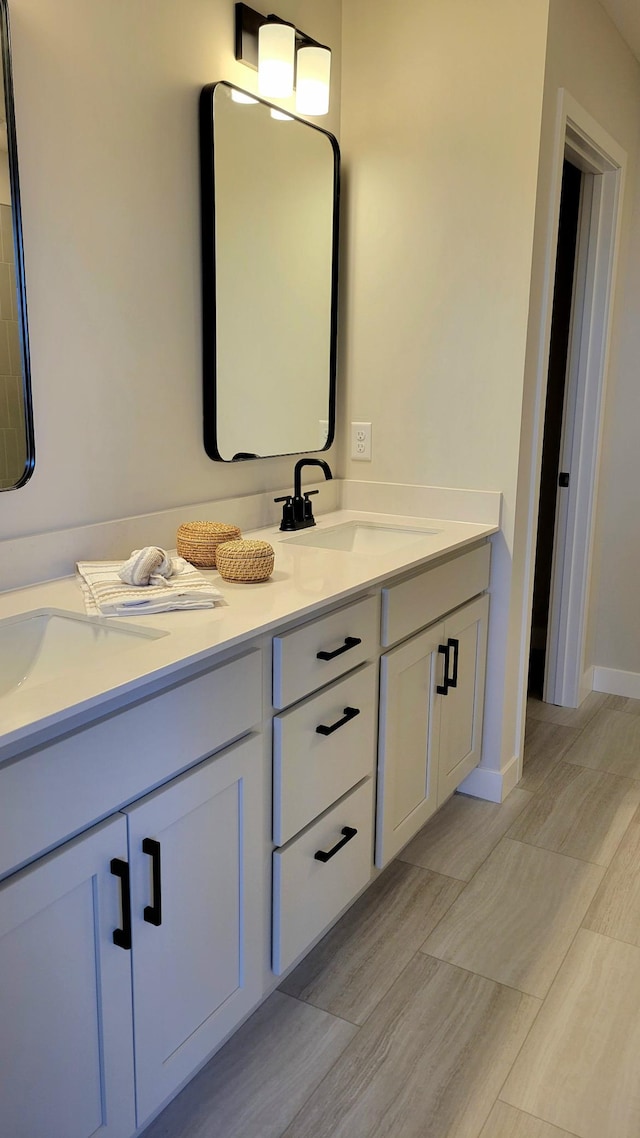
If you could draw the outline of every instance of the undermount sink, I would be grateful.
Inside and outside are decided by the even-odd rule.
[[[324,529],[311,529],[286,539],[287,543],[352,552],[358,554],[378,555],[397,551],[409,545],[416,544],[442,531],[436,529],[416,528],[387,525],[370,522],[352,521]]]
[[[168,635],[163,631],[130,625],[119,627],[98,617],[91,617],[55,609],[45,608],[0,620],[0,697],[24,687],[42,683],[57,678],[62,672],[94,664],[139,644],[142,640],[155,639]]]

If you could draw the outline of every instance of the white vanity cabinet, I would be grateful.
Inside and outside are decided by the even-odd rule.
[[[369,882],[372,873],[374,776],[375,766],[379,597],[367,596],[274,638],[274,704],[277,709],[297,700],[293,707],[274,717],[274,841],[277,847],[273,855],[273,970],[278,976],[289,967]]]
[[[454,609],[445,619],[429,625],[381,657],[376,848],[376,866],[382,868],[397,854],[480,761],[487,642],[488,596],[480,595],[488,585],[490,548],[487,544],[383,590],[383,643],[389,643],[450,608]],[[469,603],[461,604],[468,597],[476,597]]]
[[[481,751],[486,665],[489,597],[485,594],[452,613],[444,623],[442,646],[446,648],[443,657],[443,692],[437,692],[438,713],[437,806],[441,805],[480,762]]]
[[[126,819],[120,814],[7,880],[0,888],[0,1130],[5,1138],[129,1138],[135,1127],[130,954],[113,943],[113,930],[121,927],[120,889],[109,867],[113,858],[127,864]]]
[[[352,597],[305,621],[295,617],[218,658],[213,666],[202,663],[136,701],[0,763],[0,1130],[3,1138],[129,1138],[149,1121],[347,908],[455,789],[480,759],[486,653],[490,546],[480,541],[417,570],[369,580]],[[265,665],[272,651],[271,699]]]
[[[108,800],[117,812],[6,879],[0,886],[0,1128],[4,1138],[129,1138],[181,1085],[259,1001],[263,991],[268,949],[264,867],[270,849],[266,821],[266,754],[261,735],[246,730],[262,720],[262,672],[260,651],[252,651],[33,754],[44,787],[56,773],[63,778],[79,744],[90,779],[65,783],[67,797],[86,802],[93,773],[105,793],[105,769],[111,776]],[[34,776],[27,756],[0,769],[0,792],[15,790],[12,801],[2,797],[7,816],[20,805],[19,781]],[[172,750],[173,769],[189,768],[150,793],[118,808],[133,779],[148,786],[161,779]],[[49,833],[46,820],[33,819],[28,831],[33,850]],[[202,760],[209,749],[244,732],[244,737]],[[16,858],[26,852],[25,840],[14,824]],[[38,809],[38,781],[30,783]],[[229,706],[230,684],[238,698]]]
[[[264,947],[261,886],[265,850],[261,837],[263,800],[261,740],[252,735],[126,809],[131,880],[131,936],[137,1117],[139,1125],[178,1088],[261,998]]]

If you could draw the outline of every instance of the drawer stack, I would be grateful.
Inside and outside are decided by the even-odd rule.
[[[377,653],[379,621],[377,597],[368,597],[274,638],[274,706],[281,711],[274,718],[274,779],[273,834],[277,848],[273,856],[273,970],[280,975],[367,884],[372,870],[373,823],[377,709]]]

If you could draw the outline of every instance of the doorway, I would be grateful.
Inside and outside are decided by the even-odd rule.
[[[565,157],[563,166],[548,372],[544,424],[533,597],[528,690],[530,695],[542,700],[544,692],[554,559],[554,549],[557,532],[558,495],[569,486],[570,472],[560,470],[567,401],[566,396],[573,307],[576,297],[576,260],[583,172]]]
[[[558,93],[556,128],[550,183],[549,214],[546,233],[541,318],[535,368],[536,379],[527,492],[528,496],[526,582],[522,611],[521,700],[519,707],[520,739],[524,732],[528,667],[531,659],[531,683],[546,702],[576,708],[592,689],[592,662],[587,659],[587,624],[603,404],[607,370],[612,305],[620,232],[620,218],[627,161],[626,151],[562,88]],[[556,424],[545,443],[544,480],[541,498],[541,470],[547,403],[555,408],[547,420]],[[567,316],[554,318],[556,296],[569,306],[568,345],[562,346],[567,337]],[[554,329],[554,355],[560,377],[559,388],[550,374],[552,325]],[[561,205],[563,210],[564,268],[558,264]],[[563,274],[570,284],[555,289],[556,277]],[[568,485],[558,487],[558,475],[569,474]],[[540,535],[540,563],[536,557],[536,535]],[[579,199],[577,226],[575,211],[576,195]],[[547,379],[553,387],[547,401]],[[573,253],[571,231],[576,226]],[[573,169],[566,173],[565,160]]]

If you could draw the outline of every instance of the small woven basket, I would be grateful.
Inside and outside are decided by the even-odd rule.
[[[216,556],[217,549],[220,544],[241,538],[241,531],[237,526],[221,522],[196,521],[185,523],[179,526],[177,533],[176,544],[178,554],[193,565],[199,568],[216,568],[217,561]]]
[[[217,552],[217,567],[222,579],[230,581],[253,583],[266,581],[271,575],[273,571],[275,554],[272,546],[268,543],[263,541],[246,539],[229,541],[219,546]]]

